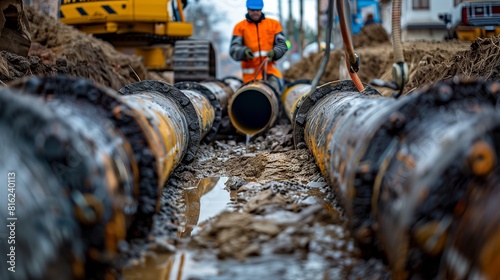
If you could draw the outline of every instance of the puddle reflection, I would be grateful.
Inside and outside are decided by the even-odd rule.
[[[193,254],[189,252],[180,252],[174,255],[166,254],[158,254],[148,257],[145,263],[126,270],[122,273],[125,280],[137,280],[141,279],[146,280],[178,280],[191,279],[203,276],[213,276],[217,275],[218,271],[217,269],[210,265],[203,265],[196,262],[193,258]]]
[[[198,225],[221,213],[222,212],[229,209],[229,205],[231,201],[230,193],[226,189],[225,183],[226,183],[229,177],[214,177],[201,179],[197,186],[184,190],[184,196],[186,207],[184,219],[184,227],[180,227],[179,232],[179,236],[183,238],[196,234],[199,229]]]
[[[213,217],[230,208],[231,200],[231,195],[229,191],[224,188],[229,177],[211,177],[200,180],[197,186],[184,190],[183,196],[184,196],[186,208],[184,218],[184,226],[179,229],[178,235],[183,238],[193,236],[199,228],[199,225]],[[197,263],[193,260],[192,253],[181,250],[174,254],[169,254],[161,253],[148,255],[144,263],[122,271],[125,280],[148,279],[152,279],[177,280],[188,279],[187,273],[189,272],[189,278],[196,274],[205,276],[210,275],[216,275],[217,271],[213,266],[207,265],[203,266]]]

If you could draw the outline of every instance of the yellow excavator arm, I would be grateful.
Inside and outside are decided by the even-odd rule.
[[[141,33],[162,36],[185,38],[192,36],[193,30],[192,24],[184,21],[183,10],[183,6],[180,0],[90,0],[62,0],[60,7],[60,19],[63,23],[75,26],[84,32],[94,34],[114,34]]]

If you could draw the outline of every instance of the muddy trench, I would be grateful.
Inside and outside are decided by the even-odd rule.
[[[318,169],[311,153],[307,149],[293,149],[290,123],[282,117],[277,125],[263,135],[251,139],[248,143],[241,137],[231,137],[217,140],[210,145],[202,144],[194,163],[179,166],[171,176],[164,189],[161,212],[154,217],[154,226],[148,238],[130,241],[131,249],[117,262],[118,272],[124,279],[389,279],[389,272],[380,258],[364,258],[347,228],[347,220],[332,191]]]

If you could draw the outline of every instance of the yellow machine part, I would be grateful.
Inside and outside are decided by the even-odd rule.
[[[496,27],[495,29],[491,30],[487,30],[483,27],[463,26],[459,26],[461,27],[457,27],[456,32],[458,40],[465,41],[471,41],[471,42],[475,40],[479,37],[483,38],[488,37],[492,37],[496,35],[500,34],[500,27]]]
[[[84,32],[92,34],[99,34],[114,33],[118,34],[131,33],[141,33],[167,36],[178,37],[190,37],[193,33],[193,28],[191,23],[179,21],[175,21],[172,12],[171,0],[95,0],[91,1],[79,0],[63,0],[60,6],[60,21],[69,25],[74,25]],[[182,14],[182,8],[179,8],[179,13]]]
[[[144,64],[148,69],[153,70],[172,70],[173,68],[172,58],[173,54],[173,47],[170,45],[165,45],[163,46],[159,46],[145,47],[135,48],[135,55],[141,58]]]

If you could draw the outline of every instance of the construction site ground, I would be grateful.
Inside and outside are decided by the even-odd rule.
[[[389,279],[389,272],[382,259],[374,257],[364,259],[349,232],[346,219],[330,187],[326,184],[309,150],[294,150],[291,123],[283,116],[272,129],[247,141],[243,136],[234,135],[222,137],[210,144],[202,144],[193,163],[178,166],[165,187],[161,211],[155,218],[154,228],[147,239],[130,240],[129,250],[120,257],[115,266],[116,276],[128,279],[218,279]],[[170,81],[168,76],[148,72],[138,59],[119,53],[110,45],[27,9],[31,24],[32,46],[28,58],[0,51],[0,82],[5,85],[27,76],[65,74],[86,78],[116,90],[130,83],[148,79]],[[443,41],[437,42],[404,42],[404,54],[411,73],[404,92],[408,93],[432,83],[458,75],[470,78],[495,79],[499,78],[500,38],[496,37],[472,42]],[[372,79],[379,78],[391,81],[392,47],[388,37],[354,42],[361,61],[359,75],[362,82],[367,83]],[[324,54],[318,53],[302,60],[284,73],[287,81],[313,78]],[[338,80],[342,72],[339,62],[343,54],[343,50],[333,50],[321,83]],[[389,96],[393,91],[380,88],[382,94]]]

